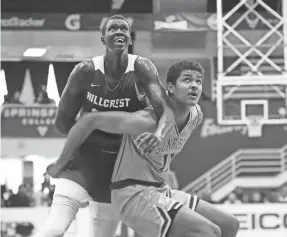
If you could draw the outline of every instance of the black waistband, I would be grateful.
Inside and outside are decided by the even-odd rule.
[[[124,180],[116,181],[110,185],[110,189],[112,190],[124,188],[128,186],[137,185],[150,186],[157,187],[159,188],[164,186],[166,184],[162,182],[152,182],[140,180],[130,179],[126,179]]]

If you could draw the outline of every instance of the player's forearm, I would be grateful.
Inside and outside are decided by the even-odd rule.
[[[164,106],[162,115],[160,118],[157,129],[156,128],[155,134],[159,135],[161,137],[165,137],[169,130],[172,129],[175,124],[175,119],[173,111],[170,107],[166,106]]]
[[[93,121],[90,123],[92,129],[97,129],[108,133],[121,134],[133,134],[133,130],[138,130],[134,128],[133,127],[134,123],[129,119],[131,115],[131,113],[119,111],[108,111],[106,112],[97,112],[91,113],[86,115],[89,121]]]
[[[148,87],[147,93],[149,100],[155,111],[159,119],[159,121],[157,129],[155,133],[161,137],[165,137],[165,136],[170,129],[175,125],[175,118],[174,114],[170,100],[165,91],[163,87],[158,83],[151,83]]]
[[[143,120],[140,119],[140,117],[135,117],[133,113],[115,111],[111,112],[93,112],[83,115],[71,129],[68,134],[64,147],[59,158],[56,163],[61,167],[65,167],[72,158],[75,152],[92,132],[97,129],[106,132],[110,133],[123,134],[138,134],[147,130]]]
[[[140,114],[142,111],[132,113],[119,111],[108,111],[106,112],[95,112],[89,113],[83,116],[83,120],[87,120],[85,123],[89,124],[89,130],[93,130],[97,129],[108,133],[121,134],[137,135],[141,133],[146,131],[148,127],[151,127],[146,123],[147,119],[144,119]]]
[[[72,158],[75,153],[80,146],[82,145],[86,138],[90,135],[93,130],[94,129],[91,129],[89,125],[91,124],[84,119],[80,120],[69,130],[65,144],[59,157],[57,161],[56,160],[57,165],[62,166],[60,167],[65,167]]]
[[[141,84],[145,90],[150,103],[153,107],[158,118],[160,118],[156,132],[157,135],[164,137],[167,133],[175,124],[175,119],[170,100],[167,95],[163,87],[160,82],[157,70],[154,64],[148,59],[139,57],[135,63],[135,71],[139,79]]]

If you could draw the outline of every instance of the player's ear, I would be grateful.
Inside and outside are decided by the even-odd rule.
[[[175,88],[173,84],[170,82],[168,82],[167,86],[167,90],[169,95],[173,95],[174,93]]]
[[[101,42],[105,45],[106,44],[104,36],[101,37]]]
[[[130,36],[130,40],[129,45],[132,45],[132,40],[133,42],[131,34]]]

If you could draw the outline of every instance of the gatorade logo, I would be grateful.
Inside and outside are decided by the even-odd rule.
[[[71,15],[70,15],[66,18],[65,23],[65,27],[66,25],[67,29],[72,30],[79,30],[81,26],[80,21],[80,15],[78,14],[73,14]]]
[[[114,10],[120,10],[125,1],[126,0],[112,0],[112,2],[111,9]]]

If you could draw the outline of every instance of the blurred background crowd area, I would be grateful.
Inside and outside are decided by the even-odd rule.
[[[46,206],[50,206],[52,202],[55,189],[55,180],[51,179],[47,173],[44,173],[42,178],[42,182],[38,182],[33,189],[33,186],[31,180],[27,179],[18,186],[14,183],[12,186],[7,179],[3,182],[1,182],[1,207],[11,208],[9,207],[27,207]],[[211,194],[207,191],[202,191],[198,196],[202,199],[211,203],[218,204],[236,204],[281,203],[287,203],[287,182],[278,188],[242,188],[238,187],[232,192],[227,195],[220,200],[216,201],[212,200]],[[166,183],[175,189],[180,189],[175,172],[169,171],[166,176]]]
[[[38,95],[34,101],[34,104],[55,104],[55,102],[54,100],[49,98],[46,90],[46,86],[44,85],[42,85],[37,93]],[[3,104],[25,104],[21,101],[20,97],[21,95],[20,91],[15,91],[13,95],[9,94],[4,95],[4,100]]]
[[[21,184],[18,186],[18,190],[14,191],[12,190],[14,189],[9,189],[9,185],[7,183],[1,184],[1,207],[11,208],[12,207],[27,207],[46,206],[50,206],[52,202],[53,196],[55,189],[55,185],[51,184],[49,175],[45,173],[43,176],[44,176],[44,180],[39,190],[35,191],[32,188],[30,183],[28,182]]]

